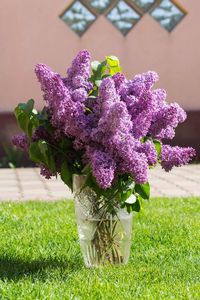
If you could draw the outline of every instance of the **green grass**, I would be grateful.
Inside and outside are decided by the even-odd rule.
[[[0,203],[0,299],[26,300],[41,299],[77,299],[89,300],[98,299],[122,300],[131,299],[200,299],[200,286],[199,249],[200,235],[199,231],[200,219],[199,213],[200,209],[200,199],[190,198],[192,199],[152,199],[140,214],[135,215],[133,222],[133,234],[130,261],[128,265],[120,267],[108,267],[97,269],[86,269],[83,264],[79,246],[73,203],[63,201],[52,203],[37,202],[19,203]]]

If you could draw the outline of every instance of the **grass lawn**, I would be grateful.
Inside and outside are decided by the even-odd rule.
[[[141,299],[200,299],[200,243],[200,232],[199,228],[200,222],[200,199],[193,198],[189,199],[153,199],[145,205],[144,210],[139,214],[135,215],[133,222],[133,232],[130,261],[128,265],[121,267],[107,267],[99,269],[86,269],[83,264],[79,246],[73,203],[64,201],[52,203],[37,202],[17,203],[0,203],[0,299],[27,300],[44,299],[81,299],[85,300],[108,299],[112,300]]]

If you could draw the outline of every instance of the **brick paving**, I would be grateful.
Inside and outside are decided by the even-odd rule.
[[[48,201],[52,200],[69,199],[73,197],[69,190],[60,179],[61,178],[48,180],[44,179],[39,173],[39,169],[35,168],[19,168],[17,169],[0,169],[0,201],[4,201],[8,200],[15,201],[40,200]],[[149,171],[151,188],[151,197],[188,197],[192,196],[196,197],[200,197],[200,164],[198,165],[190,165],[180,168],[176,168],[169,173],[165,173],[161,168],[156,168]]]

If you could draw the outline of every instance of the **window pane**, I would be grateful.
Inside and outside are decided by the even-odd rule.
[[[120,0],[111,10],[108,14],[107,17],[110,22],[123,34],[126,35],[131,28],[140,20],[141,16],[131,7],[124,1]]]
[[[161,26],[165,28],[166,30],[171,31],[181,20],[184,17],[185,13],[178,8],[172,1],[168,0],[163,0],[151,13],[152,17],[157,21],[159,22]]]
[[[75,1],[63,14],[61,17],[62,20],[74,31],[80,36],[85,33],[85,32],[91,24],[95,21],[96,17],[79,1]]]
[[[90,0],[89,2],[92,7],[94,8],[100,13],[104,12],[109,6],[111,4],[112,0]]]
[[[153,0],[132,0],[132,2],[136,3],[142,10],[146,12],[147,11],[151,8],[151,6],[157,1]]]

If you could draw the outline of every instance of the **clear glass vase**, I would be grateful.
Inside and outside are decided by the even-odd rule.
[[[126,210],[115,207],[115,213],[108,213],[104,208],[103,204],[105,199],[102,197],[98,197],[93,190],[87,187],[82,190],[81,189],[85,181],[85,175],[74,175],[73,183],[75,206],[75,211],[77,220],[80,243],[82,253],[86,267],[97,267],[110,264],[126,264],[128,261],[130,253],[130,247],[132,227],[132,221],[133,213],[128,214]]]

